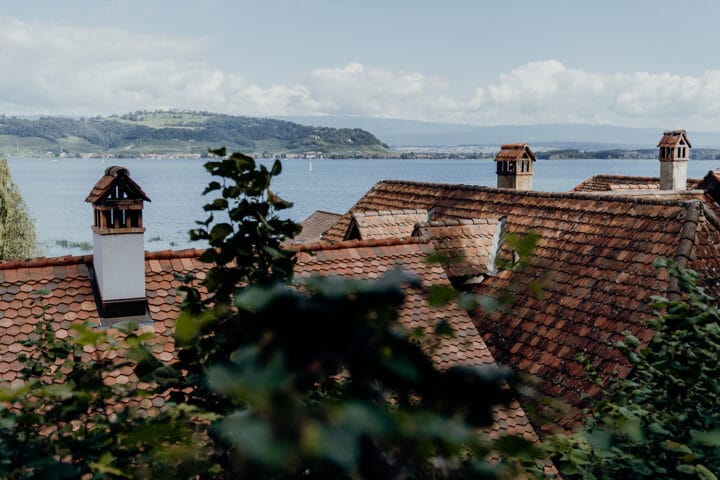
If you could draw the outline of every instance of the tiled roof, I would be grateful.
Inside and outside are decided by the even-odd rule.
[[[289,244],[306,243],[310,243],[319,241],[323,233],[339,220],[342,215],[340,214],[318,210],[314,212],[304,220],[301,222],[302,230],[297,236],[287,242]]]
[[[686,224],[693,225],[688,212],[703,205],[690,242],[689,267],[715,276],[720,258],[720,241],[713,198],[708,194],[696,191],[640,196],[611,194],[524,192],[473,186],[394,181],[384,181],[377,184],[352,208],[350,212],[388,210],[410,204],[433,211],[433,218],[473,219],[507,217],[506,231],[518,234],[534,231],[540,236],[531,267],[520,275],[503,272],[472,288],[475,293],[497,298],[511,290],[517,300],[508,313],[476,311],[473,318],[495,358],[500,362],[543,378],[541,388],[545,393],[576,403],[582,394],[597,390],[584,376],[582,366],[575,361],[577,353],[585,352],[603,375],[624,367],[614,345],[625,330],[629,330],[645,342],[653,335],[644,322],[651,316],[649,305],[652,295],[667,293],[669,285],[667,273],[654,269],[652,262],[659,257],[677,259]],[[543,298],[534,298],[525,287],[532,281],[542,282]],[[343,232],[348,218],[348,213],[325,235],[330,239]]]
[[[84,201],[94,203],[102,199],[110,191],[112,187],[118,184],[122,184],[136,199],[141,199],[146,201],[150,201],[139,185],[130,178],[128,169],[121,167],[113,166],[107,168],[104,176],[100,178]]]
[[[312,276],[339,276],[370,280],[379,278],[386,273],[398,267],[418,277],[424,286],[437,285],[450,285],[442,266],[426,262],[427,255],[433,250],[424,239],[412,239],[341,242],[333,245],[321,244],[299,246],[298,261],[296,269],[296,278],[300,279]],[[423,291],[415,288],[405,288],[406,300],[399,313],[401,321],[408,329],[423,328],[428,335],[432,335],[434,326],[443,319],[450,324],[455,332],[455,336],[442,338],[433,351],[433,358],[438,366],[445,368],[455,365],[490,365],[495,363],[491,354],[467,313],[453,304],[431,308]],[[508,408],[495,408],[496,422],[490,430],[492,437],[504,433],[523,436],[532,442],[537,438],[525,414],[518,404],[514,403]]]
[[[685,130],[675,130],[671,131],[665,131],[662,137],[657,146],[660,147],[675,147],[680,141],[684,139],[688,146],[691,147],[690,143],[687,137],[687,134]]]
[[[533,153],[528,144],[522,143],[518,143],[514,144],[505,144],[501,146],[501,149],[498,153],[495,158],[496,161],[519,160],[525,156],[525,155],[533,161],[537,160],[534,153]]]
[[[427,222],[416,225],[413,236],[427,237],[434,250],[448,258],[445,267],[447,275],[452,278],[459,277],[472,277],[488,273],[488,259],[491,255],[494,236],[499,236],[499,218],[492,219],[449,219]]]
[[[57,328],[56,335],[61,338],[70,335],[70,325],[85,320],[99,324],[98,312],[88,273],[93,257],[88,255],[0,262],[0,383],[19,384],[18,374],[23,367],[17,357],[26,350],[22,343],[32,331],[42,308],[34,302],[40,295],[34,291],[42,289],[51,291],[41,299],[46,308],[45,313],[53,319]],[[302,278],[314,275],[338,275],[364,279],[377,278],[399,265],[420,278],[424,285],[449,283],[442,267],[425,263],[425,258],[430,249],[425,238],[408,238],[402,239],[383,239],[372,241],[351,241],[334,244],[307,244],[293,246],[299,251],[295,277]],[[181,251],[146,252],[145,263],[148,312],[152,321],[140,327],[157,335],[151,349],[162,361],[172,361],[174,349],[173,331],[175,319],[181,309],[177,289],[180,285],[174,274],[194,273],[199,280],[203,278],[209,267],[196,259],[204,250],[190,249]],[[431,309],[423,292],[417,289],[408,289],[407,299],[400,312],[400,319],[408,329],[420,327],[431,333],[437,321],[446,319],[457,333],[455,337],[441,339],[433,353],[434,360],[443,368],[458,364],[481,365],[493,364],[494,360],[467,313],[452,306]],[[509,407],[495,409],[496,422],[489,430],[489,435],[514,434],[535,442],[537,438],[524,412],[516,402]],[[152,415],[165,403],[161,397],[139,399],[140,409]],[[134,375],[128,366],[113,373],[113,377],[107,379],[108,384],[129,382]],[[83,357],[89,360],[94,351],[87,348]],[[107,354],[112,358],[122,353],[114,351]]]
[[[411,236],[414,228],[417,223],[428,221],[428,214],[427,210],[419,209],[405,209],[403,210],[379,211],[361,211],[353,213],[349,228],[344,237],[346,239],[358,239],[369,240],[381,238],[401,238]]]
[[[52,318],[57,328],[56,335],[60,338],[69,336],[71,324],[86,321],[99,324],[97,305],[88,274],[88,267],[92,262],[92,256],[41,258],[25,261],[0,262],[0,383],[19,384],[18,373],[23,367],[17,357],[26,350],[22,343],[32,331],[38,319],[34,316],[43,312],[41,305],[45,307],[44,314]],[[152,344],[152,351],[163,361],[171,361],[174,350],[173,337],[174,321],[179,311],[180,301],[176,290],[180,283],[172,274],[193,271],[201,279],[208,267],[195,260],[202,250],[190,249],[176,252],[166,251],[146,254],[146,287],[149,313],[153,321],[140,327],[147,331],[152,331],[158,336]],[[114,376],[106,379],[111,386],[114,382],[126,383],[132,376],[132,370],[128,367],[114,372]],[[140,408],[151,413],[164,403],[161,398],[147,398],[139,401]],[[83,356],[88,361],[94,351],[87,347]],[[109,358],[119,355],[117,351],[106,352]],[[36,290],[50,290],[49,294],[41,296]]]
[[[612,191],[626,193],[631,193],[635,191],[659,190],[660,186],[660,179],[657,177],[642,177],[601,174],[603,175],[595,175],[573,188],[573,190],[578,192],[582,191],[586,192],[595,191]],[[703,179],[687,179],[687,190],[691,190],[698,189]]]

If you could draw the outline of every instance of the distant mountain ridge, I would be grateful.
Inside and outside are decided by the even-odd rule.
[[[435,147],[469,145],[499,145],[504,143],[527,142],[536,147],[553,148],[574,148],[585,150],[654,148],[662,135],[663,128],[640,128],[604,125],[564,124],[512,125],[483,126],[377,118],[373,117],[328,115],[329,116],[291,116],[277,117],[310,125],[340,127],[352,125],[370,131],[384,142],[394,147],[421,146]],[[712,132],[688,130],[688,135],[694,147],[720,148],[720,132]],[[684,128],[682,125],[674,125],[664,129]]]
[[[293,122],[276,119],[236,116],[203,112],[171,111],[143,111],[119,116],[83,118],[72,118],[56,116],[40,117],[36,119],[0,116],[0,155],[28,156],[65,155],[73,156],[88,155],[134,156],[143,155],[203,155],[210,148],[226,147],[230,150],[237,150],[256,155],[301,154],[311,152],[330,155],[382,155],[389,152],[388,147],[370,133],[358,128],[338,128],[301,125]]]

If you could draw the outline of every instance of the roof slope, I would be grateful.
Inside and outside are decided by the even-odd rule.
[[[287,242],[288,244],[311,243],[319,241],[323,233],[341,218],[341,214],[317,210],[301,222],[302,230],[297,236]]]
[[[492,254],[493,240],[499,241],[499,229],[500,223],[498,219],[445,219],[417,224],[413,232],[413,236],[425,237],[429,240],[435,252],[447,257],[444,267],[447,274],[451,279],[472,277],[488,273],[488,261]]]
[[[540,235],[531,268],[519,275],[504,272],[472,288],[474,292],[498,298],[511,289],[517,300],[508,313],[476,311],[473,318],[496,360],[544,378],[541,388],[547,394],[577,403],[582,393],[592,391],[592,385],[585,380],[582,367],[574,359],[579,352],[587,352],[599,371],[607,374],[623,366],[613,345],[627,329],[646,342],[653,335],[644,322],[651,314],[648,306],[652,295],[666,293],[669,285],[667,275],[651,266],[656,257],[677,258],[682,235],[687,235],[686,223],[694,225],[688,258],[688,266],[713,274],[720,256],[717,227],[711,220],[711,196],[696,191],[642,196],[599,195],[588,193],[564,193],[524,192],[473,186],[394,181],[378,182],[350,211],[389,210],[406,204],[433,210],[433,218],[507,218],[506,231],[518,234],[533,231]],[[325,236],[330,239],[343,232],[348,218],[346,214]],[[534,281],[542,281],[543,297],[539,299],[528,293],[527,286]],[[702,207],[695,224],[688,219],[690,210],[697,210]]]
[[[150,201],[150,200],[138,184],[130,178],[128,170],[124,167],[113,166],[106,168],[104,176],[99,179],[93,187],[91,191],[84,201],[91,203],[96,203],[104,200],[107,195],[111,195],[113,187],[118,186],[123,187],[124,192],[132,198]]]
[[[528,158],[535,162],[536,158],[535,155],[530,148],[528,144],[524,143],[516,143],[514,144],[506,144],[502,145],[500,150],[496,156],[494,161],[518,161],[524,158]]]
[[[684,141],[688,147],[692,147],[687,137],[687,132],[684,130],[674,130],[670,131],[664,131],[663,136],[656,147],[675,147],[679,142]]]
[[[421,209],[405,209],[403,210],[379,211],[359,211],[353,213],[351,223],[349,228],[345,235],[344,239],[349,240],[356,239],[369,240],[383,238],[403,238],[411,235],[416,224],[428,220],[428,214],[427,210]]]
[[[582,191],[587,192],[594,191],[598,192],[605,191],[613,191],[625,193],[632,193],[632,191],[655,190],[659,190],[660,186],[660,179],[657,177],[642,177],[602,174],[595,175],[574,187],[573,190],[578,192]],[[687,179],[687,190],[698,189],[703,180],[701,179]]]
[[[348,241],[333,245],[321,244],[302,246],[303,251],[299,252],[295,278],[306,278],[312,276],[338,276],[369,280],[376,279],[398,267],[418,277],[424,287],[432,285],[450,285],[442,266],[425,261],[432,248],[423,239],[405,239],[392,241]],[[405,327],[411,330],[420,327],[431,337],[436,323],[445,320],[451,325],[455,333],[453,337],[444,337],[434,345],[432,357],[439,367],[448,368],[454,365],[491,365],[496,362],[467,313],[453,304],[437,307],[430,307],[425,292],[416,288],[405,288],[406,300],[398,315]],[[518,404],[514,403],[508,408],[495,408],[496,421],[490,432],[493,437],[504,433],[523,436],[532,442],[537,438],[526,415]]]

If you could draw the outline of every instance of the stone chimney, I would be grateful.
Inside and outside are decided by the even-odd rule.
[[[691,145],[689,141],[685,130],[674,130],[672,131],[665,131],[658,145],[659,149],[660,171],[660,190],[687,190],[687,162],[689,158]]]
[[[502,146],[500,151],[495,158],[497,169],[497,187],[520,190],[531,190],[532,186],[533,164],[536,159],[535,155],[527,144],[517,143],[519,144],[506,144]]]
[[[92,204],[94,217],[93,229],[93,270],[92,274],[99,297],[100,317],[110,323],[131,318],[141,320],[146,316],[144,241],[144,229],[142,219],[143,201],[151,201],[138,185],[130,178],[128,169],[121,167],[113,166],[106,169],[105,174],[95,185],[85,201]]]

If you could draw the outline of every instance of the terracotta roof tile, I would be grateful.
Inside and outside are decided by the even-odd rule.
[[[413,236],[419,236],[428,238],[434,250],[448,257],[448,261],[445,267],[446,272],[449,277],[468,277],[477,276],[488,272],[488,260],[490,256],[494,238],[499,242],[499,220],[496,218],[484,219],[451,219],[439,220],[417,224],[413,232]]]
[[[287,242],[288,244],[307,243],[311,243],[320,241],[322,234],[341,218],[341,214],[317,210],[301,222],[302,230],[297,236]]]
[[[105,175],[98,180],[85,200],[87,202],[94,203],[100,200],[117,184],[121,184],[132,193],[134,197],[146,201],[151,201],[142,190],[139,185],[130,178],[128,170],[122,167],[112,166],[105,169]]]
[[[484,187],[396,181],[383,181],[375,185],[326,235],[326,239],[338,238],[347,227],[346,219],[357,212],[391,210],[410,204],[433,211],[433,219],[479,219],[507,217],[506,231],[521,234],[533,231],[540,235],[530,268],[520,275],[502,272],[471,288],[476,293],[496,298],[509,287],[523,292],[509,313],[477,311],[472,316],[495,358],[502,363],[536,373],[542,378],[541,389],[547,394],[576,402],[591,385],[585,378],[577,376],[576,354],[585,351],[598,371],[608,373],[622,366],[614,345],[626,329],[643,338],[648,338],[647,319],[652,315],[649,310],[650,296],[667,293],[669,285],[667,275],[651,266],[657,257],[674,259],[678,254],[681,234],[691,205],[703,204],[689,266],[710,272],[720,267],[720,226],[714,197],[708,192],[694,191],[642,196],[577,192],[561,193],[511,191]],[[544,296],[539,301],[526,292],[530,282],[540,282]],[[508,258],[509,254],[505,246],[502,255]]]
[[[298,254],[296,272],[300,278],[314,275],[331,276],[342,276],[363,279],[377,278],[387,271],[399,266],[418,277],[424,285],[435,285],[450,284],[442,266],[426,263],[427,254],[433,249],[425,240],[415,238],[413,242],[408,239],[397,239],[394,244],[389,241],[348,241],[330,245],[315,244],[315,252],[304,245]],[[433,358],[441,369],[460,364],[473,365],[487,365],[495,363],[494,359],[467,313],[452,305],[436,308],[430,307],[424,293],[419,289],[407,288],[405,304],[400,309],[400,319],[408,329],[422,328],[430,336],[437,322],[445,320],[454,328],[455,336],[441,340],[433,351]],[[508,408],[498,408],[495,413],[497,419],[512,418],[514,423],[503,426],[497,423],[490,429],[491,435],[510,434],[525,436],[533,440],[538,439],[523,410],[516,403]],[[357,253],[372,249],[371,261],[367,261],[364,253]]]
[[[628,193],[651,190],[655,191],[660,189],[660,179],[657,177],[641,177],[601,174],[603,175],[595,175],[573,188],[573,191],[580,192],[619,192]],[[687,190],[691,190],[698,189],[703,180],[701,179],[687,179]]]
[[[519,160],[526,156],[535,162],[536,158],[535,155],[526,143],[516,143],[514,144],[505,144],[501,146],[501,149],[495,157],[495,161]]]
[[[15,382],[22,367],[17,356],[26,351],[21,342],[31,333],[37,320],[30,309],[37,296],[33,291],[52,285],[51,292],[41,300],[47,305],[55,305],[45,311],[56,321],[58,338],[67,337],[72,323],[87,320],[98,324],[98,315],[86,264],[92,263],[92,256],[54,258],[0,264],[0,272],[16,274],[16,280],[8,281],[6,275],[0,286],[0,303],[0,327],[4,327],[0,339],[0,378],[5,382]],[[298,277],[313,275],[343,275],[358,278],[376,278],[399,265],[417,275],[426,283],[449,283],[442,267],[425,263],[425,256],[430,250],[425,239],[406,238],[369,241],[350,241],[332,245],[315,243],[295,246],[299,259],[296,271]],[[180,309],[180,300],[175,291],[180,284],[172,273],[205,273],[209,267],[196,259],[204,251],[191,249],[179,251],[146,252],[146,287],[151,324],[142,327],[157,334],[150,349],[164,362],[172,361],[174,349],[173,340],[174,319]],[[431,334],[437,321],[448,320],[458,335],[440,340],[433,357],[441,368],[461,363],[478,365],[493,364],[494,360],[467,313],[452,306],[431,309],[422,291],[409,288],[407,301],[400,311],[401,320],[409,328],[421,327]],[[524,413],[517,404],[508,408],[496,410],[497,418],[514,418],[514,423],[495,424],[489,431],[490,435],[513,434],[537,438]],[[121,384],[134,380],[131,369],[124,368],[113,373],[105,379],[107,385]],[[144,414],[153,415],[165,403],[162,397],[137,401]],[[88,346],[83,354],[89,359],[94,350]],[[105,352],[111,359],[119,352]],[[74,272],[74,276],[57,275]],[[28,277],[24,283],[19,277]]]
[[[415,225],[428,220],[428,214],[427,210],[419,209],[406,209],[404,210],[380,211],[364,211],[354,212],[348,229],[344,236],[345,239],[352,239],[371,240],[385,238],[401,238],[411,236]]]
[[[658,147],[673,147],[677,146],[678,142],[684,139],[687,143],[688,147],[691,147],[690,143],[687,137],[687,134],[685,130],[675,130],[671,131],[665,131],[662,137],[657,146]]]

